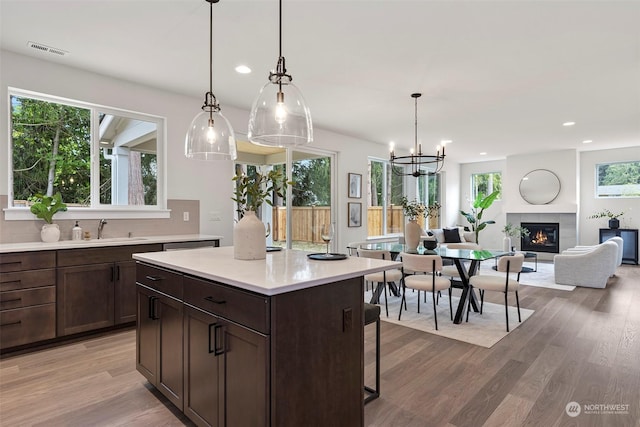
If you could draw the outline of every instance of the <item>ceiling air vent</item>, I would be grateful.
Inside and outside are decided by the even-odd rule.
[[[31,41],[27,43],[29,47],[35,49],[39,51],[53,54],[61,56],[64,56],[68,54],[68,52],[58,48],[50,47],[39,43],[31,42]]]

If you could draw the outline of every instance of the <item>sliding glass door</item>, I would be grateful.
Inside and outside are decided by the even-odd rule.
[[[277,149],[269,148],[265,155],[257,155],[256,151],[265,151],[260,147],[254,148],[250,145],[238,144],[239,157],[236,166],[236,173],[242,172],[251,175],[255,170],[265,174],[269,169],[280,168],[285,172],[288,181],[292,181],[294,185],[288,186],[286,197],[275,199],[272,207],[265,203],[258,214],[269,230],[267,245],[318,252],[324,252],[327,247],[322,238],[322,226],[328,227],[335,222],[335,217],[333,205],[335,154],[311,149]],[[334,236],[329,247],[329,251],[333,250],[337,237]],[[335,230],[339,230],[336,224]]]

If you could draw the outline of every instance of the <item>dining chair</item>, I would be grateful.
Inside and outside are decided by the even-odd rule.
[[[388,312],[387,291],[387,284],[401,281],[402,275],[401,271],[397,269],[391,269],[369,274],[364,276],[365,283],[370,282],[375,283],[378,285],[372,288],[372,292],[378,295],[378,304],[380,293],[384,292],[386,315],[389,316]],[[357,250],[357,256],[365,258],[388,260],[392,260],[393,258],[388,250],[374,250],[359,248]],[[382,291],[379,287],[382,286]]]
[[[439,255],[425,255],[401,253],[403,277],[402,282],[402,298],[399,313],[398,320],[401,320],[401,316],[403,305],[406,311],[406,288],[417,290],[418,310],[418,314],[420,311],[420,291],[428,292],[432,293],[435,329],[438,330],[437,314],[436,307],[436,295],[438,291],[448,289],[451,320],[453,321],[452,305],[451,298],[451,283],[449,279],[440,276],[439,273],[443,268],[442,259]],[[421,274],[404,275],[405,270],[415,272]]]
[[[508,296],[508,292],[515,292],[519,322],[521,322],[521,318],[518,293],[520,275],[524,259],[524,253],[519,253],[515,255],[503,256],[498,259],[497,271],[506,274],[502,275],[475,275],[470,278],[469,283],[470,287],[479,289],[481,299],[480,314],[483,314],[483,309],[484,291],[504,292],[506,323],[506,329],[509,333]],[[470,305],[469,301],[467,309],[467,322],[469,317]]]

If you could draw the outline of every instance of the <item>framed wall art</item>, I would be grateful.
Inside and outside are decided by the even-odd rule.
[[[350,173],[348,175],[348,186],[349,184],[348,197],[351,198],[361,198],[362,180],[362,174]]]
[[[360,227],[362,224],[362,203],[350,202],[348,204],[348,227]]]

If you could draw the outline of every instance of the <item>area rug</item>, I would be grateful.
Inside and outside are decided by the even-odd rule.
[[[576,287],[572,285],[568,285],[556,284],[555,281],[554,267],[553,263],[543,262],[537,262],[537,271],[521,273],[520,280],[520,284],[530,286],[547,288],[566,291],[573,291]],[[500,275],[501,273],[497,272],[491,268],[489,268],[489,264],[483,262],[481,266],[480,274],[495,275]],[[525,262],[526,266],[534,267],[534,263],[529,263],[527,259]]]
[[[407,310],[402,312],[402,318],[398,322],[398,315],[401,297],[388,296],[389,317],[386,317],[384,302],[384,296],[381,297],[381,320],[392,323],[483,347],[490,348],[507,335],[504,305],[484,302],[483,315],[472,311],[469,315],[469,322],[464,321],[460,324],[454,324],[450,317],[448,296],[447,292],[442,292],[437,308],[438,330],[435,330],[431,293],[427,293],[427,303],[423,299],[423,294],[421,292],[420,313],[417,313],[417,293],[407,289]],[[509,306],[510,331],[512,331],[522,324],[518,322],[517,308]],[[521,307],[522,322],[526,321],[535,311]],[[460,297],[454,295],[452,298],[453,310],[454,315]],[[371,297],[371,292],[365,292],[365,301],[369,301]],[[511,297],[515,306],[515,296],[511,296]],[[460,291],[454,289],[454,293]]]

